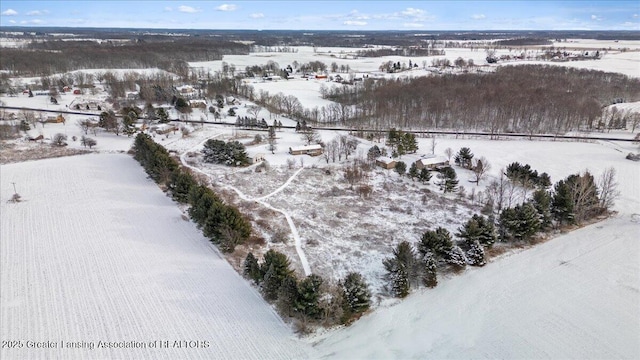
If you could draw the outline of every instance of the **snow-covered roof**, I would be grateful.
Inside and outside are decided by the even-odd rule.
[[[448,162],[447,158],[446,158],[442,156],[429,156],[431,157],[426,157],[419,160],[423,165],[446,163]]]
[[[375,160],[381,162],[385,164],[389,164],[393,162],[395,162],[395,160],[389,157],[385,157],[381,156],[382,157],[379,157]]]
[[[322,146],[318,144],[314,144],[316,145],[309,145],[297,147],[291,147],[290,150],[295,152],[296,151],[302,151],[317,150],[321,150],[322,148]]]

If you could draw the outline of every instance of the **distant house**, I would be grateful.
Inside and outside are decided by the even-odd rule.
[[[79,89],[74,89],[73,92],[74,95],[79,95],[81,94],[81,90]]]
[[[170,124],[161,124],[151,128],[151,130],[156,132],[157,134],[162,135],[167,134],[171,132],[177,131],[179,129],[175,126]]]
[[[57,116],[48,116],[46,120],[47,123],[65,123],[65,118],[60,114]]]
[[[323,153],[323,149],[321,145],[317,144],[315,145],[311,145],[303,146],[299,147],[289,148],[289,153],[292,155],[304,155],[317,156],[322,154]]]
[[[394,169],[396,166],[397,162],[394,160],[388,157],[378,157],[375,162],[376,162],[376,165],[385,169]]]
[[[446,157],[440,156],[426,156],[416,161],[416,165],[418,169],[426,168],[430,170],[440,169],[441,168],[450,166],[449,162]]]
[[[327,79],[328,76],[325,74],[316,74],[315,77],[317,79]]]
[[[263,153],[257,153],[253,158],[253,163],[258,163],[264,161],[265,161],[265,154]]]
[[[207,108],[207,104],[206,100],[190,100],[189,103],[192,108],[196,108],[205,109]]]

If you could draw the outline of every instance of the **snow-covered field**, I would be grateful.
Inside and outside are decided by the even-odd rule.
[[[97,154],[3,165],[0,174],[0,312],[2,340],[23,341],[23,349],[1,349],[0,359],[39,358],[425,358],[640,358],[640,168],[640,164],[623,159],[628,152],[638,152],[637,144],[608,142],[589,143],[512,140],[437,139],[436,154],[442,154],[446,148],[470,147],[475,156],[485,156],[492,165],[491,176],[513,161],[530,164],[535,170],[548,172],[554,181],[588,168],[597,178],[606,167],[615,167],[621,192],[615,217],[553,239],[534,248],[507,254],[480,269],[475,268],[441,281],[435,289],[417,291],[401,302],[385,301],[351,327],[299,341],[253,288],[240,277],[190,222],[184,220],[179,209],[146,176],[138,164],[127,155],[108,153],[128,151],[133,138],[98,132]],[[293,245],[301,245],[312,271],[338,278],[351,270],[364,272],[376,291],[381,288],[381,246],[367,243],[375,219],[368,219],[367,227],[352,226],[375,213],[380,227],[390,222],[397,233],[388,246],[403,240],[417,241],[425,224],[455,229],[469,214],[463,207],[455,219],[446,219],[446,212],[428,213],[432,208],[415,208],[409,196],[393,198],[402,204],[392,211],[381,205],[390,182],[399,182],[395,173],[381,171],[371,180],[376,200],[364,214],[355,210],[367,202],[350,195],[324,196],[335,186],[349,192],[334,166],[326,176],[323,158],[296,157],[295,169],[286,169],[288,147],[300,145],[299,134],[278,131],[278,150],[272,156],[264,144],[248,147],[249,155],[263,154],[273,168],[260,174],[206,166],[201,169],[215,176],[218,186],[239,191],[247,198],[257,198],[282,212],[278,223],[286,229],[285,213],[294,223],[299,236],[285,247],[297,269],[303,269]],[[341,59],[348,49],[301,49],[299,53],[264,53],[223,59],[239,69],[273,60],[283,67],[296,60],[300,63],[315,60],[348,64],[357,72],[375,71],[385,59]],[[240,136],[247,143],[256,133],[194,124],[195,131],[185,139],[179,133],[155,137],[158,142],[181,154],[198,149],[206,138]],[[639,76],[640,52],[617,52],[614,48],[600,60],[549,64],[591,68]],[[322,82],[298,80],[254,84],[256,89],[296,96],[308,107],[326,105],[317,92]],[[137,341],[148,344],[143,349],[27,349],[27,340],[57,342]],[[6,105],[62,109],[76,97],[64,94],[58,107],[48,104],[46,97],[2,97]],[[57,132],[80,136],[75,121],[85,117],[72,115],[65,124],[38,125],[28,134],[49,137]],[[487,54],[469,49],[446,49],[451,62],[459,56],[481,63]],[[159,349],[158,341],[196,341],[195,347]],[[17,204],[6,203],[13,193],[13,182],[25,201]],[[415,195],[422,187],[405,180],[399,186]],[[469,174],[458,170],[461,183],[470,191]],[[222,62],[190,64],[217,70]],[[619,110],[638,109],[638,103],[618,104]],[[422,154],[429,148],[429,139],[419,139]],[[587,40],[576,43],[600,48],[599,42]],[[325,143],[337,134],[320,132]],[[41,146],[18,141],[19,148]],[[71,148],[81,148],[80,143],[68,141]],[[620,44],[637,51],[637,44]],[[373,144],[362,142],[361,152]],[[245,116],[246,108],[240,107],[237,114]],[[259,116],[271,120],[265,109]],[[425,71],[413,70],[412,77]],[[422,58],[411,59],[421,65]]]
[[[554,181],[571,173],[589,168],[595,176],[610,165],[617,169],[621,195],[616,206],[619,214],[610,219],[558,237],[536,247],[502,258],[479,269],[468,270],[462,275],[446,280],[431,290],[420,290],[398,305],[379,309],[352,326],[312,340],[324,358],[484,358],[581,359],[640,359],[640,216],[640,165],[623,159],[623,154],[636,149],[638,145],[563,143],[515,141],[501,142],[461,140],[442,140],[442,146],[453,146],[462,143],[493,161],[494,170],[518,159],[549,173]]]
[[[238,275],[191,223],[183,219],[181,212],[146,176],[137,162],[127,155],[98,154],[3,165],[1,175],[0,277],[1,327],[3,345],[0,355],[1,359],[119,359],[306,358],[313,354],[295,338],[291,331],[252,287]],[[143,348],[98,348],[100,342],[116,342],[115,346],[126,346],[126,342],[139,342]],[[25,201],[15,204],[6,202],[13,194],[13,182]],[[6,348],[5,341],[21,341],[22,348]],[[85,342],[85,348],[69,349],[67,342]],[[52,348],[36,348],[32,346],[56,346]]]

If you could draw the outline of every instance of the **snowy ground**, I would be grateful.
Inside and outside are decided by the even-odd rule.
[[[616,207],[620,214],[612,218],[551,240],[536,247],[504,257],[481,268],[468,270],[463,274],[441,282],[435,289],[418,291],[396,306],[379,308],[350,327],[310,340],[325,358],[497,358],[640,359],[640,182],[640,165],[624,159],[623,153],[636,149],[637,145],[534,142],[501,142],[456,140],[442,140],[442,146],[453,146],[462,143],[493,161],[494,170],[514,160],[525,161],[537,169],[547,171],[556,182],[560,177],[588,168],[597,176],[606,167],[612,166],[617,170],[621,196]]]
[[[548,172],[554,181],[587,168],[596,176],[611,165],[617,170],[621,193],[614,218],[556,238],[533,249],[508,254],[481,269],[473,269],[443,281],[434,290],[420,290],[395,306],[386,301],[353,326],[299,343],[253,289],[238,276],[189,222],[182,220],[180,211],[146,177],[138,165],[126,155],[96,154],[2,166],[0,267],[2,340],[102,341],[209,340],[207,349],[117,350],[3,349],[0,358],[176,358],[246,357],[274,358],[640,358],[640,246],[640,165],[623,158],[629,152],[638,152],[637,145],[611,142],[583,143],[514,140],[500,141],[438,138],[436,152],[468,146],[476,156],[484,156],[492,163],[492,176],[512,161],[530,164],[535,170]],[[221,187],[240,190],[246,198],[258,198],[280,190],[263,200],[289,215],[296,227],[312,272],[342,276],[348,269],[365,272],[374,290],[379,289],[383,245],[366,241],[374,226],[406,224],[405,229],[388,244],[417,240],[425,224],[454,228],[468,216],[463,208],[454,220],[419,207],[415,198],[422,188],[404,180],[393,191],[408,191],[411,196],[391,196],[400,206],[385,208],[386,183],[397,182],[396,174],[381,171],[371,181],[376,199],[371,205],[352,194],[333,166],[327,177],[323,158],[296,157],[295,169],[287,169],[288,147],[300,145],[299,135],[279,131],[277,154],[271,155],[264,144],[249,147],[250,156],[263,153],[272,167],[268,174],[207,167]],[[295,60],[301,63],[312,60],[350,64],[355,71],[375,71],[383,59],[340,59],[340,49],[322,49],[314,54],[310,48],[303,54],[255,54],[240,58],[249,65],[277,61],[283,67]],[[181,154],[196,149],[206,138],[218,136],[249,142],[256,133],[221,127],[196,127],[191,136],[183,139],[179,133],[155,137],[158,142]],[[611,51],[602,60],[552,64],[596,68],[636,76],[640,53]],[[306,94],[304,105],[322,105],[323,100],[312,95],[320,85],[304,80],[273,83],[269,93]],[[61,109],[75,98],[64,94],[58,107],[48,104],[46,97],[1,98],[7,105]],[[84,117],[72,116],[66,124],[37,125],[29,134],[49,137],[58,132],[80,136],[75,121]],[[99,132],[97,152],[128,151],[133,139]],[[484,59],[485,52],[447,48],[447,58],[456,57]],[[287,220],[256,205],[256,218],[275,219],[286,230]],[[15,205],[5,202],[13,194],[12,181],[26,201]],[[292,241],[284,248],[302,272]],[[460,182],[470,191],[469,174],[459,170]],[[333,197],[323,196],[336,185],[346,193]],[[28,149],[39,145],[18,141],[16,147]],[[420,139],[421,153],[429,148],[429,139]],[[375,223],[360,220],[373,217],[386,220]],[[321,132],[324,142],[337,134]],[[306,168],[293,177],[300,165],[301,158]],[[638,109],[637,103],[616,106]],[[69,142],[70,148],[81,148],[78,142]],[[259,116],[271,120],[265,110]],[[361,151],[372,144],[362,142]],[[238,70],[246,65],[238,59]],[[247,113],[241,105],[239,115]],[[369,224],[360,228],[352,224]]]
[[[3,165],[1,175],[0,291],[2,340],[22,341],[22,349],[1,348],[1,359],[92,358],[172,359],[183,358],[306,358],[312,354],[295,339],[291,331],[248,283],[242,279],[190,222],[183,219],[180,210],[148,179],[139,165],[129,155],[102,154],[78,156],[7,165]],[[135,341],[147,345],[140,349],[61,349],[60,341],[85,343]],[[15,204],[6,202],[13,195],[13,182],[25,201]],[[27,341],[56,343],[56,348],[34,349]],[[174,341],[195,341],[197,345],[191,348],[173,348]],[[170,341],[171,349],[159,348],[159,341]],[[158,341],[155,348],[150,348],[151,341]]]

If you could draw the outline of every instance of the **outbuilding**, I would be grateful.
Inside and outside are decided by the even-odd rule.
[[[318,156],[322,154],[323,153],[323,149],[321,145],[317,144],[313,145],[310,145],[298,147],[290,147],[288,152],[292,155],[303,155]]]

